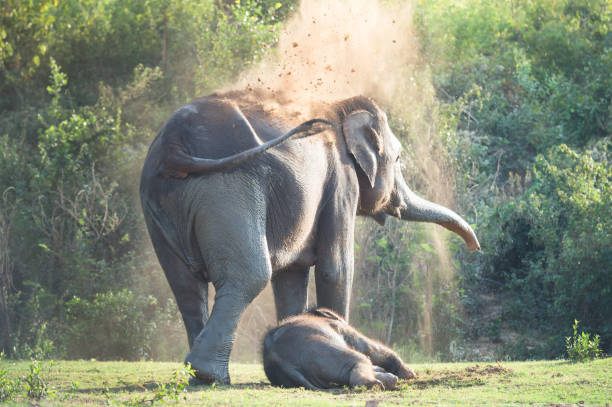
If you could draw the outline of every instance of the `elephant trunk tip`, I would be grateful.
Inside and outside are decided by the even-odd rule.
[[[448,222],[439,222],[440,225],[457,234],[462,237],[466,244],[468,251],[472,251],[481,250],[480,244],[474,232],[470,226],[463,222],[460,223],[447,221]]]

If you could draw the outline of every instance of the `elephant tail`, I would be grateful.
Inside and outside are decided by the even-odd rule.
[[[234,167],[282,143],[297,134],[303,133],[307,136],[317,134],[325,130],[322,126],[314,126],[320,124],[330,126],[335,129],[338,127],[335,123],[322,119],[312,119],[297,126],[281,136],[260,145],[233,155],[217,159],[211,159],[196,157],[188,154],[181,150],[175,149],[164,157],[160,171],[160,175],[166,178],[170,177],[183,178],[190,174],[198,174],[226,170]]]

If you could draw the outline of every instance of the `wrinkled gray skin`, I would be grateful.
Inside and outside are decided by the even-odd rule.
[[[266,375],[273,385],[285,387],[302,387],[312,390],[318,390],[342,386],[356,387],[363,386],[370,388],[377,385],[386,390],[394,389],[399,379],[411,379],[417,375],[390,349],[378,342],[370,339],[359,333],[337,314],[325,308],[319,308],[306,313],[291,317],[285,320],[277,327],[269,331],[264,339],[263,354],[263,362]]]
[[[199,380],[229,383],[228,363],[238,321],[246,306],[272,281],[278,320],[306,311],[309,268],[314,265],[318,306],[329,308],[348,320],[348,314],[354,263],[353,243],[355,218],[359,215],[373,217],[381,224],[387,216],[414,221],[435,222],[459,234],[471,251],[480,248],[477,239],[469,225],[453,211],[417,197],[404,182],[400,162],[401,144],[388,127],[386,114],[369,98],[357,97],[323,106],[316,116],[337,124],[335,128],[319,123],[317,130],[307,126],[298,134],[271,148],[282,134],[299,124],[294,117],[277,111],[266,111],[244,92],[209,96],[186,105],[173,114],[151,145],[142,171],[140,192],[145,220],[158,258],[175,296],[186,327],[190,348],[186,360],[196,369]],[[213,311],[208,316],[207,289],[210,281],[216,289]]]

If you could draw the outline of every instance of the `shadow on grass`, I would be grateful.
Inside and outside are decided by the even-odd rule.
[[[88,388],[73,390],[73,392],[82,394],[93,393],[103,393],[140,392],[155,391],[161,386],[166,385],[171,383],[167,383],[152,381],[136,384],[124,382],[124,385],[106,386],[105,385],[98,387]],[[241,383],[229,385],[203,384],[185,386],[185,392],[195,392],[215,389],[219,390],[224,389],[245,389],[268,390],[273,387],[267,382],[253,382],[249,383]]]
[[[267,390],[273,387],[269,382],[265,382],[255,382],[239,383],[228,385],[203,384],[195,385],[190,385],[186,390],[190,392],[193,391],[199,391],[211,389],[244,389]]]
[[[419,376],[415,380],[401,381],[395,390],[389,391],[399,391],[412,388],[421,389],[436,387],[459,388],[485,385],[488,379],[497,376],[507,377],[513,375],[512,370],[498,365],[476,365],[459,370],[433,370],[429,369],[417,372]],[[98,388],[78,389],[77,393],[98,393],[143,392],[156,390],[162,382],[149,381],[141,384],[122,383],[125,385],[109,387],[104,385]],[[243,389],[256,390],[269,390],[274,387],[268,382],[261,381],[224,385],[206,384],[190,385],[184,389],[188,392],[197,392],[211,390]],[[369,390],[358,388],[352,389],[345,387],[322,390],[324,392],[338,394],[360,393]]]
[[[153,381],[149,381],[143,383],[131,384],[124,382],[124,385],[110,387],[105,385],[105,382],[101,387],[81,388],[72,391],[71,392],[83,394],[108,393],[133,392],[141,392],[152,391],[158,388],[161,383]]]

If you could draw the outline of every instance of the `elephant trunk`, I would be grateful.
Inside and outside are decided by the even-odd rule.
[[[402,185],[400,194],[404,201],[400,207],[400,215],[402,220],[436,223],[448,229],[462,237],[466,244],[469,251],[480,250],[480,245],[474,232],[466,221],[453,211],[443,206],[428,201],[418,196],[405,185]]]

